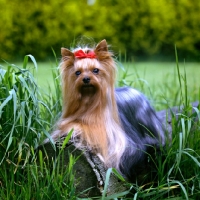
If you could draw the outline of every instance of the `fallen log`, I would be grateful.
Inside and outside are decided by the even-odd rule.
[[[59,162],[64,166],[60,166],[60,168],[64,168],[68,165],[69,161],[69,154],[73,155],[74,158],[78,158],[73,166],[73,170],[75,173],[75,178],[74,183],[76,187],[76,193],[81,197],[101,196],[103,192],[106,176],[107,168],[105,168],[99,157],[91,152],[78,149],[72,143],[68,142],[63,151],[61,155],[59,155],[60,151],[60,145],[55,141],[56,149],[55,151],[50,141],[38,147],[37,151],[42,151],[43,155],[44,162],[48,160],[48,162],[51,166],[51,160],[59,159]],[[117,177],[111,174],[109,181],[109,185],[107,190],[107,194],[113,194],[120,191],[124,191],[126,189],[120,182]]]
[[[79,157],[73,167],[73,169],[75,172],[75,180],[76,192],[79,196],[84,197],[88,197],[101,196],[104,188],[106,177],[106,173],[108,169],[104,167],[103,163],[100,161],[99,157],[95,155],[89,151],[83,151],[75,147],[72,143],[68,142],[63,151],[62,159],[63,157],[64,159],[62,163],[63,167],[67,166],[69,162],[69,155],[73,155],[75,157]],[[158,111],[157,114],[163,123],[169,135],[171,135],[172,131],[172,118],[183,112],[184,106],[180,107],[176,106],[166,110]],[[50,142],[48,142],[38,147],[37,151],[42,151],[45,156],[46,161],[47,160],[57,159],[60,151],[60,142],[56,140],[55,145],[57,150],[55,150]],[[106,192],[108,196],[109,195],[127,190],[127,189],[117,177],[113,174],[111,174],[108,187]],[[190,105],[192,106],[191,112],[195,113],[193,107],[198,107],[200,102],[194,102]]]

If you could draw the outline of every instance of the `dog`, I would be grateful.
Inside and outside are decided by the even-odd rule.
[[[101,40],[94,48],[86,47],[79,47],[71,51],[65,48],[61,48],[62,59],[60,65],[60,70],[62,81],[63,106],[61,119],[57,122],[57,128],[53,133],[51,138],[55,139],[67,136],[69,132],[73,129],[71,140],[78,148],[87,149],[98,155],[106,167],[111,167],[115,168],[128,180],[133,181],[140,171],[145,168],[149,154],[154,150],[158,150],[165,145],[165,138],[163,126],[156,113],[145,96],[135,89],[128,87],[115,88],[115,80],[117,67],[113,57],[113,53],[108,48],[106,40]]]

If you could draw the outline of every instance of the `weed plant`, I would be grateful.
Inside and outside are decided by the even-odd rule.
[[[61,94],[59,84],[57,71],[52,72],[55,79],[56,94],[41,94],[32,74],[28,68],[28,59],[31,59],[34,64],[35,69],[37,69],[37,64],[34,58],[31,55],[25,56],[22,68],[7,63],[7,68],[0,67],[0,98],[1,102],[0,109],[0,184],[1,188],[0,193],[0,199],[6,200],[15,199],[75,199],[75,190],[73,182],[73,166],[75,159],[71,156],[68,167],[65,169],[61,169],[57,167],[60,164],[56,161],[52,161],[53,169],[49,170],[49,163],[43,163],[43,154],[39,151],[39,156],[36,155],[34,150],[45,137],[49,138],[49,131],[54,123],[61,110]]]
[[[49,135],[53,126],[60,115],[61,109],[61,95],[59,74],[57,69],[51,71],[54,79],[55,93],[51,92],[52,88],[49,88],[49,93],[42,93],[33,76],[34,70],[37,70],[37,64],[33,56],[29,55],[24,58],[23,65],[20,67],[12,64],[6,63],[6,67],[1,66],[0,71],[0,174],[0,199],[6,200],[25,199],[76,199],[76,189],[74,183],[74,174],[73,165],[76,161],[76,158],[70,156],[69,163],[65,169],[58,167],[60,164],[58,160],[49,160],[48,163],[44,162],[44,156],[41,151],[36,155],[35,149],[45,137],[51,139]],[[177,74],[178,86],[174,82],[174,88],[170,87],[173,83],[164,86],[169,94],[170,92],[171,100],[163,96],[166,107],[170,108],[170,101],[174,101],[178,107],[183,106],[182,111],[175,114],[171,112],[172,118],[171,122],[172,128],[172,133],[166,133],[169,139],[163,151],[163,155],[158,157],[155,163],[156,171],[156,176],[152,177],[152,181],[146,184],[128,183],[117,173],[115,169],[108,169],[104,191],[102,196],[96,199],[190,199],[197,199],[200,195],[200,132],[199,128],[200,116],[200,112],[198,108],[192,108],[190,101],[187,95],[187,77],[185,72],[182,76],[179,70],[178,56],[176,55]],[[123,192],[114,194],[111,196],[105,196],[111,172],[120,178],[129,189]],[[127,84],[126,79],[129,73],[125,70],[118,85],[130,85],[135,86],[133,82]],[[29,58],[33,63],[35,68],[30,70],[28,63]],[[142,91],[144,81],[138,85]],[[49,170],[49,163],[54,167]],[[58,66],[57,60],[55,65]],[[64,147],[62,145],[61,152]]]

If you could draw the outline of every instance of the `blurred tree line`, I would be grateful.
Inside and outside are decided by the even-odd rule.
[[[46,59],[51,56],[53,56],[52,47],[58,56],[60,55],[60,46],[70,47],[75,39],[82,35],[93,38],[97,42],[105,38],[115,51],[127,55],[129,58],[134,57],[136,58],[153,57],[161,55],[167,58],[172,56],[174,59],[174,47],[175,43],[181,57],[200,60],[200,0],[120,0],[57,0],[28,0],[24,1],[18,0],[0,0],[0,11],[1,15],[0,26],[0,59],[17,59],[22,57],[27,54],[32,54],[37,60],[42,59]]]

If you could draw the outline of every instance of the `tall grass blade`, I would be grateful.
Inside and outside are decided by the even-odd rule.
[[[30,55],[26,55],[29,57],[33,63],[36,70],[38,69],[38,66],[36,61],[34,57],[35,56],[33,56],[29,54]]]
[[[106,173],[106,176],[104,188],[102,196],[102,200],[105,200],[106,194],[108,188],[110,176],[112,172],[112,168],[109,168]]]
[[[171,183],[171,184],[175,184],[174,183],[179,185],[183,192],[186,200],[189,200],[186,189],[180,181],[175,181],[174,179]]]
[[[180,89],[182,89],[181,75],[180,70],[178,58],[178,55],[176,45],[175,46],[175,54],[176,60],[176,64],[178,75],[178,77]],[[182,90],[181,93],[181,98],[183,95],[182,94]]]
[[[200,159],[200,155],[197,155],[197,158],[191,155],[190,153],[188,153],[188,151],[194,152],[193,153],[197,153],[194,150],[191,149],[186,149],[182,151],[183,154],[185,154],[189,157],[194,161],[194,164],[196,164],[200,168],[200,162],[197,160]],[[199,158],[197,159],[197,158]]]
[[[0,106],[0,118],[3,112],[3,109],[12,98],[12,92],[9,92],[10,95],[6,98]]]

